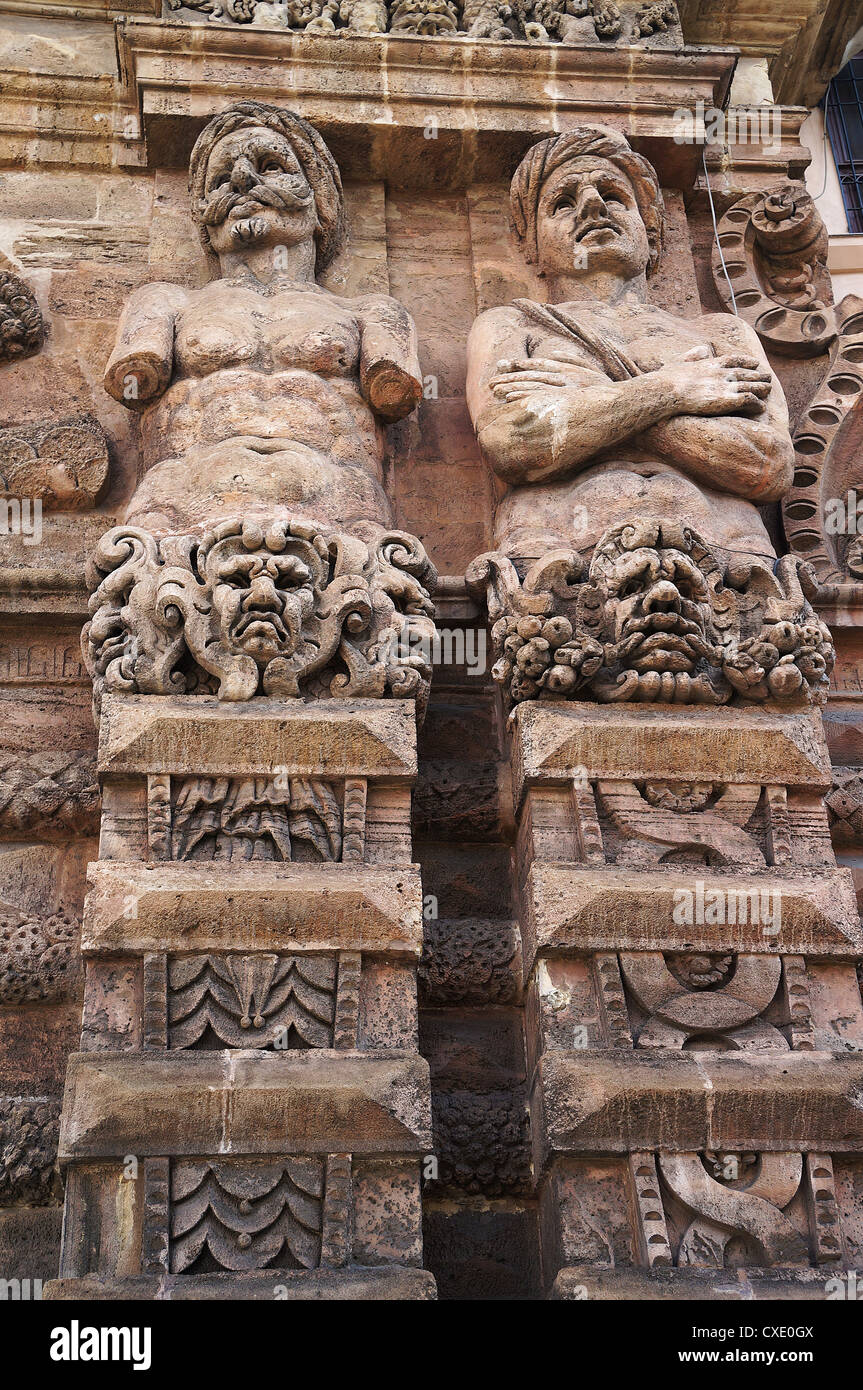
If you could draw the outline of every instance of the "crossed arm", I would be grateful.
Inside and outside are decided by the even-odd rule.
[[[672,463],[702,485],[760,502],[779,499],[791,485],[793,456],[784,397],[752,328],[729,315],[707,315],[703,321],[711,346],[692,349],[672,364],[624,381],[610,381],[575,344],[562,344],[560,359],[529,358],[527,329],[515,311],[500,308],[482,315],[474,324],[468,346],[468,404],[483,452],[499,476],[513,484],[554,480],[579,471],[599,454],[627,441]]]

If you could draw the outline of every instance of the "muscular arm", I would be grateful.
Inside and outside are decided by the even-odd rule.
[[[188,298],[186,291],[175,284],[154,283],[140,288],[129,297],[120,318],[115,346],[105,370],[104,383],[107,392],[132,410],[146,406],[163,394],[170,383],[173,371],[174,340],[176,317]]]
[[[510,483],[550,480],[573,473],[611,447],[625,441],[654,450],[706,485],[761,501],[781,496],[789,485],[793,459],[784,400],[752,329],[732,319],[728,330],[725,316],[710,316],[721,321],[727,336],[716,332],[714,345],[727,362],[754,358],[765,381],[752,387],[761,398],[734,393],[748,391],[748,383],[731,381],[719,414],[715,377],[752,377],[752,370],[732,366],[720,373],[718,361],[680,363],[621,382],[611,381],[571,344],[562,349],[566,380],[542,373],[530,390],[520,394],[515,373],[511,392],[500,385],[499,360],[528,357],[527,332],[515,310],[491,310],[475,322],[468,348],[468,403],[482,449],[497,473]]]
[[[386,295],[367,296],[361,303],[358,315],[362,332],[360,363],[360,384],[363,395],[377,414],[387,421],[400,420],[413,411],[422,396],[422,383],[417,352],[417,335],[413,319],[399,302]]]
[[[772,384],[761,413],[754,416],[735,414],[711,417],[684,414],[673,416],[646,431],[641,442],[671,459],[699,483],[762,503],[780,499],[791,485],[795,457],[790,437],[787,407],[782,389],[771,369],[755,331],[742,320],[725,314],[710,316],[704,323],[717,353],[741,351],[757,359],[772,376]]]

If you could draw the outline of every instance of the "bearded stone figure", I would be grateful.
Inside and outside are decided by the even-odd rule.
[[[386,425],[411,413],[422,394],[414,322],[400,303],[383,294],[344,299],[315,282],[344,243],[345,217],[340,172],[319,133],[297,114],[245,100],[213,119],[198,137],[190,161],[191,212],[216,278],[199,290],[154,283],[136,291],[126,305],[104,379],[109,394],[139,413],[144,472],[121,527],[106,535],[90,569],[92,618],[84,647],[99,693],[103,688],[160,692],[214,688],[222,699],[246,699],[258,692],[300,694],[299,683],[315,674],[317,696],[325,666],[338,695],[411,694],[429,675],[416,643],[396,641],[404,627],[427,629],[432,610],[426,587],[434,573],[417,539],[392,530],[392,511],[382,483]],[[235,552],[218,575],[202,558],[223,552],[229,535]],[[289,682],[273,675],[291,667]]]
[[[753,329],[732,314],[712,313],[684,320],[647,302],[647,281],[661,258],[664,227],[663,199],[654,169],[616,132],[587,125],[531,147],[510,186],[512,222],[522,250],[549,284],[547,305],[524,299],[483,313],[474,324],[468,347],[468,404],[483,454],[507,488],[494,517],[496,552],[475,562],[467,576],[473,588],[487,591],[501,661],[497,671],[513,699],[568,696],[587,686],[594,698],[723,702],[743,686],[750,698],[790,697],[822,687],[826,677],[825,637],[808,602],[808,576],[775,576],[776,555],[756,504],[779,500],[791,485],[794,457],[783,393]],[[616,574],[613,595],[597,592],[595,566],[591,573],[592,609],[626,604],[626,622],[609,613],[605,632],[575,609],[576,587],[589,560],[613,533],[627,558],[625,586]],[[730,640],[727,624],[692,618],[693,594],[703,591],[717,608],[746,611],[747,624]],[[797,624],[785,645],[759,640],[761,622]],[[628,641],[639,650],[637,664],[628,663]],[[741,640],[759,646],[743,655],[738,650]],[[717,566],[730,595],[716,581]]]

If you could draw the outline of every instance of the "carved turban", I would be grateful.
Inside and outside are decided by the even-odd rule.
[[[326,269],[341,247],[345,229],[344,200],[339,170],[321,135],[305,120],[296,113],[248,99],[236,104],[210,121],[201,132],[191,152],[189,182],[192,216],[198,227],[203,246],[208,255],[212,255],[207,228],[201,221],[199,209],[205,194],[206,173],[210,156],[217,143],[226,135],[243,128],[265,127],[276,131],[289,142],[313,193],[319,226],[315,236],[317,246],[316,274]]]
[[[617,167],[630,182],[647,232],[650,254],[648,275],[655,270],[660,257],[664,232],[664,206],[660,187],[652,166],[632,149],[625,137],[607,128],[584,125],[566,133],[540,141],[529,149],[515,172],[511,185],[510,202],[513,227],[529,263],[534,264],[538,261],[537,230],[538,205],[545,180],[564,165],[586,155],[604,158]]]

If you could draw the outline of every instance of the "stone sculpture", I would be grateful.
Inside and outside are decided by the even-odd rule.
[[[129,297],[105,376],[106,390],[140,415],[144,475],[130,503],[125,523],[106,534],[89,573],[93,595],[84,652],[100,688],[163,693],[207,688],[207,674],[217,679],[220,698],[247,699],[259,691],[299,696],[299,681],[339,660],[339,695],[414,694],[428,680],[418,643],[398,642],[405,625],[428,636],[431,607],[426,586],[434,573],[417,539],[392,530],[392,511],[382,483],[385,425],[411,413],[422,393],[414,324],[402,306],[385,294],[340,298],[315,281],[340,249],[346,232],[340,173],[320,135],[299,116],[249,100],[211,120],[195,144],[190,163],[192,214],[218,278],[196,291],[165,283],[144,286]]]
[[[726,701],[735,690],[751,699],[821,696],[833,660],[829,636],[810,605],[815,581],[793,561],[780,567],[757,505],[779,500],[791,485],[794,457],[784,396],[752,327],[730,314],[708,314],[686,321],[648,303],[647,279],[660,261],[664,228],[663,200],[654,171],[620,134],[589,125],[533,145],[517,170],[511,187],[511,218],[524,253],[549,283],[549,304],[522,299],[479,316],[469,341],[468,403],[484,456],[509,489],[497,506],[494,553],[480,558],[468,573],[469,584],[487,593],[499,663],[496,673],[512,698],[565,697],[587,685],[600,700]]]

